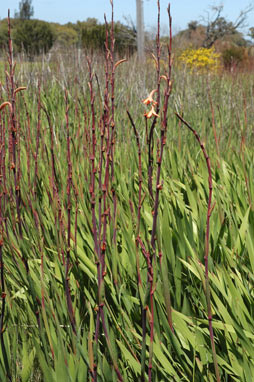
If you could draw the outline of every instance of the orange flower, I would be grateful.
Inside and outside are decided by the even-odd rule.
[[[150,111],[144,114],[144,116],[148,119],[149,119],[153,116],[159,117],[159,116],[155,111],[153,104],[152,107]]]
[[[141,102],[144,103],[145,105],[149,105],[151,102],[154,107],[157,103],[157,102],[152,99],[154,98],[152,98],[155,92],[157,92],[157,89],[153,89],[155,90],[152,90],[148,97],[144,100]]]

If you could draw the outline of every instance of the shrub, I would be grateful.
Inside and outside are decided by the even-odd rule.
[[[220,53],[216,53],[214,48],[213,47],[211,48],[187,49],[180,55],[179,60],[179,61],[183,63],[189,68],[192,70],[205,71],[214,71],[218,70],[219,66]]]
[[[243,62],[244,58],[244,48],[235,46],[231,46],[223,51],[222,54],[222,58],[224,66],[227,69],[231,69],[232,67],[236,67],[240,65],[239,64]]]
[[[49,51],[53,44],[54,40],[54,35],[50,26],[47,22],[42,21],[38,20],[24,20],[18,23],[14,33],[14,42],[16,47],[19,52],[23,50],[30,58],[43,52],[45,53]]]
[[[55,24],[56,25],[53,25],[55,37],[55,41],[56,45],[61,47],[66,48],[76,45],[78,42],[78,37],[79,39],[78,33],[72,26]]]
[[[3,49],[7,46],[8,42],[8,27],[7,20],[3,20],[0,24],[0,48]]]
[[[106,33],[106,28],[105,24],[98,23],[97,19],[90,18],[83,22],[78,22],[76,27],[81,41],[82,47],[89,50],[103,50],[105,45]],[[127,49],[131,52],[135,49],[136,45],[136,37],[135,32],[129,27],[118,22],[114,24],[115,50],[120,53],[123,52]],[[109,31],[109,41],[110,39],[110,25],[108,25]]]
[[[6,48],[8,45],[8,19],[6,18],[1,20],[0,21],[0,49],[6,49]],[[10,20],[11,26],[11,31],[14,31],[16,27],[19,22],[20,21],[14,18]],[[14,34],[12,33],[11,33],[12,35]]]

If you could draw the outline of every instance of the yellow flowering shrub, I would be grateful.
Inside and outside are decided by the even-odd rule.
[[[180,55],[179,60],[179,61],[183,63],[189,68],[192,70],[205,71],[216,71],[219,69],[220,65],[220,53],[216,53],[214,48],[213,47],[209,49],[205,48],[193,49],[187,49]]]

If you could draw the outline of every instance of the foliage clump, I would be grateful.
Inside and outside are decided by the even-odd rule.
[[[3,49],[7,46],[8,42],[8,27],[7,20],[5,20],[0,23],[0,48]]]
[[[67,48],[72,47],[77,45],[79,41],[79,36],[78,31],[74,29],[73,24],[69,23],[65,25],[61,25],[57,23],[53,25],[54,34],[55,38],[55,43],[54,47],[61,48]]]
[[[22,20],[30,20],[34,14],[34,9],[32,5],[32,0],[21,0],[19,4],[19,12],[16,11],[15,14],[15,18],[18,18]]]
[[[110,27],[111,26],[99,23],[97,19],[93,18],[89,18],[83,22],[79,22],[74,26],[77,31],[80,38],[80,43],[82,48],[90,50],[104,50],[106,35],[106,31],[108,28],[109,36],[110,41]],[[115,48],[120,54],[127,49],[134,51],[136,44],[136,34],[134,30],[127,26],[117,21],[114,25]]]
[[[53,45],[54,41],[54,34],[49,23],[43,21],[37,20],[23,20],[21,23],[20,21],[14,31],[14,40],[15,46],[18,52],[24,51],[29,57],[32,57],[39,54],[48,52]]]
[[[224,66],[226,69],[230,69],[234,67],[238,67],[244,60],[245,53],[244,48],[236,46],[230,46],[229,48],[225,49],[222,53],[222,57]]]

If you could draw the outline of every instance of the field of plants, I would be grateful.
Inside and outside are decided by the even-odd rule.
[[[32,62],[13,56],[11,43],[0,69],[0,275],[1,298],[0,311],[0,380],[27,382],[112,382],[116,381],[165,382],[171,381],[206,382],[252,382],[254,374],[254,182],[254,76],[250,73],[204,72],[192,71],[174,64],[170,38],[168,49],[160,49],[159,31],[153,53],[140,65],[135,55],[125,60],[114,53],[113,22],[108,25],[104,56],[75,51],[70,54],[60,54]]]

